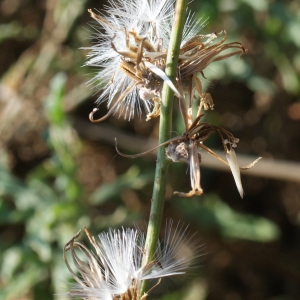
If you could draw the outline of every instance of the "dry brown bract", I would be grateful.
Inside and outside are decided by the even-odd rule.
[[[179,72],[179,76],[178,80],[183,86],[180,90],[184,90],[188,92],[190,101],[192,101],[194,96],[193,90],[198,93],[205,110],[211,108],[212,110],[214,105],[210,94],[203,92],[202,85],[197,73],[199,73],[204,77],[203,71],[210,63],[226,59],[237,54],[242,55],[246,53],[247,51],[241,43],[235,42],[225,43],[228,37],[227,33],[224,29],[222,32],[205,35],[198,35],[188,40],[180,49],[178,68]],[[215,43],[214,42],[218,37],[223,35],[223,37],[219,42]],[[220,54],[227,50],[230,50],[230,53]]]
[[[179,162],[181,161],[189,163],[190,175],[191,189],[188,193],[178,192],[173,192],[182,197],[190,197],[196,195],[200,196],[203,192],[200,182],[201,177],[200,174],[200,168],[201,156],[200,152],[202,149],[223,163],[230,167],[232,173],[241,197],[243,197],[244,193],[241,182],[240,174],[240,170],[247,170],[256,164],[260,157],[250,164],[244,167],[239,167],[234,149],[232,148],[236,148],[239,140],[232,135],[233,134],[221,127],[212,125],[206,122],[200,122],[202,115],[198,115],[190,126],[188,126],[186,131],[183,135],[175,137],[148,151],[135,155],[127,155],[119,151],[116,144],[116,151],[124,157],[133,158],[139,157],[149,153],[163,146],[167,146],[166,151],[166,155],[174,162]],[[215,131],[219,134],[226,156],[227,161],[217,154],[211,149],[204,145],[204,143]]]

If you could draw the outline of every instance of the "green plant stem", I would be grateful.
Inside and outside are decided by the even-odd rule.
[[[157,245],[163,212],[166,187],[167,180],[168,160],[165,153],[165,148],[162,147],[158,150],[155,176],[152,199],[150,214],[145,245],[146,253],[143,259],[143,266],[152,261]],[[166,67],[165,72],[168,77],[174,82],[177,72],[177,67],[179,52],[183,29],[186,17],[187,0],[178,0],[176,3],[174,20],[170,40],[166,61]],[[172,113],[174,93],[166,83],[163,85],[159,132],[159,144],[169,140],[172,126]],[[147,282],[144,280],[141,290],[141,296],[147,291]]]

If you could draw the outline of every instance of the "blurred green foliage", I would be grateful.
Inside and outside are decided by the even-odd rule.
[[[287,92],[298,96],[300,91],[299,66],[299,36],[300,24],[299,3],[293,1],[288,4],[284,1],[250,1],[216,0],[214,1],[196,1],[192,4],[199,18],[208,19],[209,26],[218,29],[225,27],[230,34],[232,40],[232,32],[241,35],[245,35],[253,41],[253,44],[245,44],[246,48],[249,47],[251,57],[256,54],[258,60],[260,58],[262,63],[272,63],[277,67],[283,81],[283,86]],[[226,78],[224,70],[229,69],[230,74],[239,80],[245,81],[251,90],[263,90],[269,93],[275,93],[277,90],[271,79],[267,79],[262,72],[271,66],[260,66],[260,69],[255,69],[253,63],[246,58],[241,60],[237,57],[231,60],[225,60],[213,66],[214,71],[209,74],[209,78],[223,79]],[[260,44],[254,41],[263,41]],[[265,89],[268,87],[273,87],[270,89]]]
[[[236,212],[225,203],[215,194],[206,194],[200,203],[197,198],[195,198],[188,202],[181,199],[176,201],[179,210],[185,215],[189,216],[189,220],[198,225],[199,227],[217,231],[226,239],[232,239],[236,238],[241,239],[245,239],[250,241],[267,242],[277,240],[280,234],[280,229],[272,222],[265,218],[262,218],[243,213]]]
[[[62,292],[59,288],[61,280],[67,274],[61,260],[61,251],[66,241],[72,236],[77,225],[85,216],[83,212],[87,209],[80,200],[81,188],[75,178],[76,167],[74,157],[78,150],[79,142],[75,134],[66,119],[62,107],[63,90],[66,79],[63,74],[59,74],[52,79],[50,91],[46,104],[45,112],[49,118],[50,124],[45,135],[49,146],[52,151],[51,156],[31,171],[23,182],[10,174],[6,167],[2,165],[0,185],[1,195],[1,223],[6,229],[3,235],[8,235],[7,239],[2,238],[1,249],[1,279],[4,285],[0,293],[3,300],[12,297],[16,297],[32,289],[33,297],[38,299],[38,295],[48,279],[52,277],[53,293]],[[8,236],[15,230],[19,231],[23,238],[18,241],[11,241]],[[52,294],[44,295],[42,299],[52,299]],[[10,224],[12,228],[6,226]]]

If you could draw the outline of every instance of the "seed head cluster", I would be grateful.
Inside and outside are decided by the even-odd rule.
[[[102,115],[97,107],[91,112],[89,117],[92,122],[101,122],[115,114],[129,120],[145,111],[147,120],[160,116],[162,101],[162,85],[167,84],[177,97],[184,126],[184,133],[172,138],[155,148],[137,155],[125,155],[116,148],[118,153],[126,157],[137,157],[164,146],[168,157],[174,162],[184,161],[189,165],[191,189],[189,192],[174,192],[183,198],[202,195],[200,166],[201,160],[201,151],[205,151],[229,167],[233,175],[239,193],[242,198],[244,194],[239,170],[251,168],[260,158],[249,165],[241,168],[238,163],[235,150],[239,141],[232,133],[222,127],[203,121],[204,112],[214,108],[214,102],[211,95],[203,91],[202,84],[205,69],[212,63],[248,52],[240,42],[227,42],[228,36],[226,30],[204,35],[199,32],[205,27],[201,19],[194,20],[192,15],[188,14],[180,47],[175,82],[171,81],[166,74],[166,64],[167,54],[174,15],[174,0],[133,0],[129,1],[110,0],[102,11],[89,10],[91,17],[96,21],[94,38],[95,44],[88,48],[89,52],[86,65],[95,67],[97,71],[90,83],[100,88],[99,105],[106,103],[108,111]],[[76,283],[67,294],[71,297],[92,300],[100,299],[107,300],[146,300],[149,292],[156,288],[162,278],[183,274],[190,265],[192,256],[182,250],[191,239],[183,226],[176,226],[174,236],[170,225],[166,231],[164,243],[159,243],[154,256],[150,261],[144,258],[150,256],[145,248],[145,237],[139,230],[129,229],[111,230],[100,234],[98,239],[94,238],[86,228],[85,232],[94,249],[93,252],[78,240],[80,231],[67,243],[64,249],[65,262]],[[226,160],[204,144],[212,134],[218,134],[224,149]],[[145,280],[152,280],[152,287],[141,296],[141,286]]]
[[[100,103],[107,101],[108,113],[96,120],[95,115],[99,109],[95,108],[90,115],[90,121],[95,122],[100,122],[116,112],[128,119],[134,117],[135,109],[140,113],[144,107],[147,114],[146,120],[160,116],[161,98],[161,92],[164,83],[168,84],[178,99],[185,128],[184,135],[172,139],[162,145],[168,145],[166,152],[167,156],[174,161],[187,161],[190,169],[191,191],[187,193],[175,192],[179,195],[187,197],[203,194],[200,182],[200,163],[201,157],[200,150],[203,149],[230,167],[241,197],[243,197],[244,193],[240,178],[240,169],[247,169],[255,164],[257,160],[248,166],[240,168],[238,164],[234,149],[237,145],[238,139],[225,129],[206,123],[200,122],[204,111],[214,108],[214,103],[210,94],[203,91],[201,80],[204,78],[204,69],[214,62],[226,59],[235,55],[242,55],[248,51],[238,42],[226,42],[228,36],[226,30],[205,35],[199,34],[204,24],[200,20],[194,21],[190,14],[187,19],[183,32],[183,37],[179,52],[176,82],[172,82],[165,73],[167,51],[174,14],[174,0],[152,1],[144,0],[140,1],[134,0],[129,3],[122,1],[110,1],[104,12],[95,13],[89,10],[92,17],[99,25],[97,36],[98,43],[91,47],[87,65],[99,67],[99,71],[92,81],[102,81],[103,89],[98,101]],[[226,154],[227,161],[205,146],[204,143],[214,131],[219,134]],[[193,111],[193,103],[196,99],[200,99],[197,111]],[[185,155],[180,160],[181,155]]]
[[[174,0],[153,1],[143,0],[135,0],[130,2],[122,1],[109,1],[109,6],[104,8],[105,13],[101,11],[97,14],[91,10],[89,11],[93,19],[97,21],[99,27],[95,36],[97,43],[89,49],[87,65],[97,67],[99,71],[91,81],[95,83],[100,82],[103,87],[98,102],[106,102],[109,110],[105,116],[95,119],[94,115],[98,108],[89,115],[92,122],[100,122],[116,112],[128,119],[134,118],[135,109],[140,113],[144,107],[147,114],[147,120],[160,115],[161,94],[163,83],[166,82],[173,90],[178,98],[182,98],[186,91],[192,100],[196,91],[206,107],[213,108],[213,103],[210,95],[203,92],[201,82],[198,76],[202,76],[205,68],[212,62],[222,60],[237,54],[243,55],[246,51],[242,44],[238,42],[226,43],[227,33],[223,31],[206,35],[199,34],[204,24],[201,20],[194,21],[190,16],[184,26],[183,38],[180,49],[178,67],[178,75],[175,83],[171,82],[165,73],[167,52],[174,13]]]

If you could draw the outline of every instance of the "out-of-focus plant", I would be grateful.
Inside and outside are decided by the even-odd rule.
[[[79,141],[66,118],[62,108],[62,100],[64,95],[65,75],[59,74],[53,78],[45,111],[49,121],[49,126],[45,136],[51,152],[50,157],[32,171],[23,182],[9,174],[5,166],[1,165],[1,223],[3,227],[7,227],[8,238],[2,238],[1,248],[1,280],[3,287],[0,293],[4,299],[33,293],[34,297],[43,297],[43,299],[52,299],[51,295],[43,295],[43,286],[51,276],[54,293],[61,292],[61,281],[65,272],[61,265],[60,247],[62,247],[65,240],[73,230],[75,225],[83,221],[85,208],[84,204],[80,202],[81,189],[76,179],[76,167],[74,159],[79,149]],[[10,233],[13,239],[16,235],[23,237],[11,249]]]
[[[182,214],[194,223],[207,230],[221,234],[225,241],[227,239],[229,240],[238,239],[251,241],[266,242],[276,241],[280,235],[280,230],[276,224],[268,219],[248,214],[237,212],[225,203],[215,194],[211,193],[204,196],[201,202],[194,199],[188,203],[186,201],[179,199],[176,200],[176,206],[178,206]]]
[[[61,251],[66,241],[74,234],[74,229],[90,225],[91,220],[88,216],[88,212],[92,209],[93,201],[84,198],[81,186],[77,179],[77,167],[75,158],[80,152],[81,144],[63,110],[64,89],[66,81],[66,74],[59,73],[51,80],[50,92],[45,103],[45,113],[49,122],[49,128],[43,133],[51,152],[50,156],[29,173],[23,182],[10,174],[3,162],[0,169],[0,223],[4,230],[1,237],[0,251],[1,267],[0,271],[1,299],[16,299],[22,295],[31,294],[33,298],[52,299],[52,294],[65,294],[65,285],[61,282],[66,281],[67,273],[62,261]],[[119,219],[112,216],[99,222],[98,226],[115,226],[118,222],[127,220],[127,211],[123,207],[123,218]],[[92,194],[90,198],[99,203],[98,196]],[[45,295],[45,287],[51,283],[51,289]],[[18,243],[14,240],[17,236],[21,237]],[[116,212],[120,213],[121,206]]]
[[[199,17],[207,16],[210,21],[210,26],[217,26],[220,22],[220,11],[221,13],[221,23],[226,24],[228,30],[234,30],[239,34],[244,36],[249,52],[250,57],[243,60],[233,59],[230,61],[223,61],[212,69],[209,73],[209,78],[214,79],[223,79],[225,74],[231,76],[237,80],[246,82],[249,88],[255,92],[264,93],[271,96],[279,89],[282,88],[292,95],[299,95],[300,91],[299,64],[299,50],[300,46],[298,36],[296,32],[300,29],[299,5],[294,2],[286,3],[278,1],[273,2],[265,1],[225,1],[218,0],[210,2],[206,1],[201,2],[194,2],[193,5]],[[266,72],[272,69],[277,71],[273,75],[279,74],[281,81],[280,86],[275,86],[273,78],[268,78]],[[254,64],[250,60],[254,61],[259,60],[265,63],[258,68],[253,68]]]

